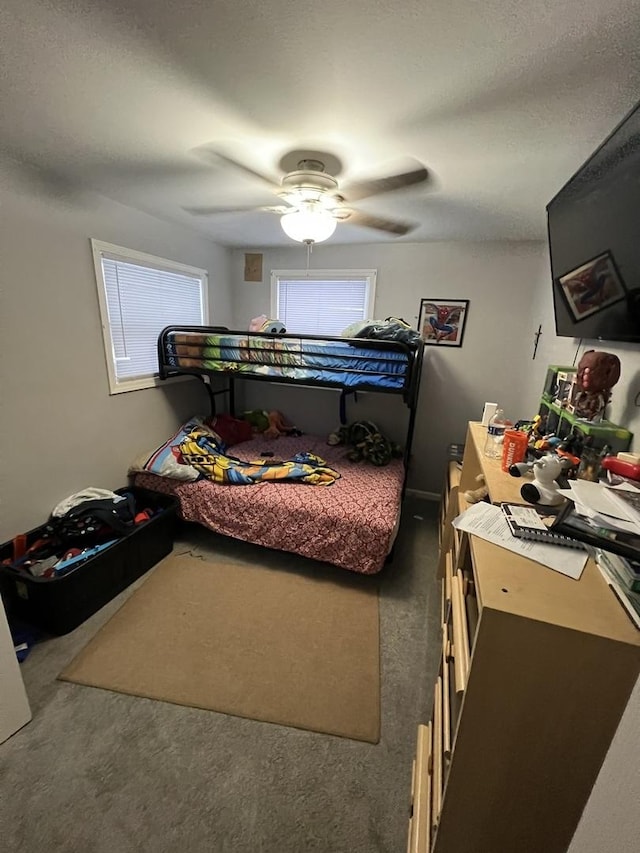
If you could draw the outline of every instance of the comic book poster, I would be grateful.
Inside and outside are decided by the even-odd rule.
[[[418,328],[425,344],[458,347],[462,345],[464,331],[470,300],[434,299],[421,299]]]

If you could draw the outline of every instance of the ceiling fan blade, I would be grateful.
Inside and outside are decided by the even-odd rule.
[[[359,200],[373,196],[394,191],[425,182],[429,177],[429,171],[419,163],[417,168],[398,174],[380,178],[356,182],[344,188],[344,198],[350,202]]]
[[[418,227],[414,224],[398,222],[358,211],[352,211],[350,215],[345,221],[349,224],[353,224],[375,229],[399,236],[406,235]]]
[[[182,209],[193,215],[208,215],[229,213],[244,212],[259,210],[262,209],[254,206],[238,207],[240,206],[232,207],[204,206],[200,207],[184,206]]]
[[[219,214],[223,214],[247,212],[268,212],[282,214],[294,209],[288,206],[245,206],[223,207],[216,206],[190,207],[188,206],[181,208],[191,214],[197,216],[205,216]]]
[[[276,193],[281,192],[282,188],[276,179],[259,172],[219,151],[206,146],[204,146],[194,149],[195,153],[209,162],[215,165],[222,163],[230,166],[267,184],[272,191]]]

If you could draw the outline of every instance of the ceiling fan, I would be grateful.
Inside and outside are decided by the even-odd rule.
[[[227,207],[188,207],[182,208],[193,215],[203,216],[242,211],[263,211],[280,215],[283,230],[291,239],[310,244],[326,240],[333,234],[338,223],[343,221],[400,236],[410,233],[417,225],[387,219],[357,210],[351,206],[352,202],[426,182],[429,178],[428,170],[416,161],[412,168],[398,174],[352,183],[341,189],[337,180],[327,169],[325,163],[331,162],[336,173],[341,165],[335,156],[318,152],[301,152],[296,169],[285,173],[278,184],[276,180],[212,148],[206,147],[199,150],[200,155],[217,164],[227,164],[265,183],[273,193],[281,199],[282,204],[269,206]],[[296,152],[282,158],[281,163],[286,163]]]

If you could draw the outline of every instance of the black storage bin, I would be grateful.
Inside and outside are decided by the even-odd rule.
[[[172,550],[178,501],[174,497],[135,487],[116,490],[133,494],[138,509],[149,508],[155,512],[149,520],[137,525],[125,536],[109,547],[57,578],[39,578],[9,566],[0,566],[0,592],[9,615],[56,635],[64,634],[74,629],[164,557]],[[0,546],[0,561],[13,558],[13,542],[8,542]],[[27,547],[41,537],[44,525],[27,532]]]

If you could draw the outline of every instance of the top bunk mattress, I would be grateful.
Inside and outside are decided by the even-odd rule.
[[[234,446],[229,452],[246,461],[258,459],[264,450],[272,451],[276,458],[286,459],[302,451],[310,451],[323,459],[342,475],[332,486],[315,486],[292,482],[259,482],[249,486],[217,485],[205,479],[186,483],[151,474],[138,474],[135,478],[136,485],[174,495],[179,499],[181,516],[186,520],[202,524],[218,533],[268,547],[297,553],[310,558],[329,562],[356,572],[371,574],[381,569],[393,543],[399,516],[405,466],[396,458],[386,467],[375,467],[367,463],[354,463],[346,460],[344,447],[327,445],[324,438],[304,435],[299,437],[282,437],[274,441],[259,438]]]
[[[196,373],[211,372],[224,372],[257,378],[269,378],[282,381],[375,390],[408,391],[416,349],[398,341],[374,341],[369,339],[301,337],[290,335],[265,335],[208,329],[194,330],[170,328],[163,332],[159,341],[159,356],[161,375],[171,375],[171,371]]]

